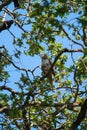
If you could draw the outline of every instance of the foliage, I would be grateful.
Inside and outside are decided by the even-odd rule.
[[[71,0],[73,1],[65,0],[30,0],[18,1],[19,7],[14,7],[12,0],[7,0],[5,1],[0,1],[0,35],[3,40],[0,41],[0,104],[0,125],[2,130],[29,130],[33,129],[44,130],[77,130],[86,130],[87,122],[87,66],[87,0]],[[51,69],[55,67],[55,81],[54,85],[50,84],[47,75],[43,76],[41,71],[40,54],[45,52],[51,61],[52,59],[52,65],[47,73],[51,72]],[[8,28],[2,29],[2,23],[9,19],[13,21],[12,25]]]

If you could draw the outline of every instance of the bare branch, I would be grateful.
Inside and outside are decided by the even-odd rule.
[[[17,92],[9,87],[4,85],[2,86],[0,86],[0,90],[7,90],[12,93],[13,97],[15,94],[19,94],[19,92]]]
[[[3,106],[5,107],[0,108],[0,113],[6,111],[10,110],[9,109],[7,106]]]
[[[63,30],[63,31],[69,40],[73,42],[73,43],[78,45],[82,47],[84,50],[84,46],[81,44],[77,42],[72,39],[71,38],[69,35],[62,26],[61,26]]]
[[[87,31],[87,26],[86,26],[84,27],[83,28],[83,41],[85,46],[87,46],[87,35],[86,37]]]
[[[13,1],[11,0],[5,0],[7,1],[3,0],[5,1],[0,5],[0,10],[1,12],[2,8],[8,5]]]
[[[2,53],[1,52],[2,56],[4,56],[16,69],[21,70],[27,72],[31,72],[32,74],[32,71],[31,70],[22,68],[16,65],[10,58],[10,57],[7,56]],[[6,46],[1,46],[0,49],[4,49],[6,51],[8,50],[4,47]]]
[[[5,9],[6,13],[12,17],[13,19],[13,20],[23,32],[30,34],[30,33],[25,30],[20,24],[17,18],[19,16],[15,16],[17,15],[15,14],[13,9],[13,11],[11,11],[6,8]]]

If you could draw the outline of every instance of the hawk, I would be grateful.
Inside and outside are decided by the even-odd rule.
[[[51,70],[50,69],[51,67],[52,66],[52,62],[51,61],[46,54],[41,54],[42,64],[41,66],[42,70],[42,74],[45,76],[47,73],[47,77],[51,85],[52,84],[53,85],[55,73],[55,71],[54,66]],[[49,73],[49,69],[51,71]]]

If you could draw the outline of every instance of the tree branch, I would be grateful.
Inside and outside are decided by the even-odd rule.
[[[63,32],[64,32],[68,39],[74,43],[75,44],[80,45],[84,50],[84,46],[81,44],[77,42],[72,39],[71,38],[68,33],[67,33],[63,27],[62,28]]]
[[[87,31],[87,27],[85,27],[87,26],[83,27],[83,41],[85,46],[87,46],[87,36],[86,35]]]
[[[4,86],[0,86],[0,90],[7,90],[12,93],[12,94],[14,98],[15,94],[19,94],[19,92],[17,92],[9,87],[2,85]]]
[[[0,113],[3,112],[9,111],[10,110],[7,106],[3,106],[5,107],[0,108]]]
[[[11,0],[5,0],[7,1],[3,0],[5,1],[0,5],[0,10],[1,12],[2,8],[8,5],[13,1]]]
[[[75,122],[74,122],[69,130],[76,130],[77,128],[83,120],[85,117],[87,109],[87,99],[86,99],[81,107],[81,109],[79,113]]]
[[[22,68],[18,66],[13,62],[11,58],[4,54],[0,52],[0,55],[6,58],[9,62],[10,63],[16,68],[16,69],[21,70],[27,73],[27,72],[31,72],[32,74],[32,71],[28,69]],[[0,49],[4,49],[7,53],[7,48],[6,50],[5,46],[1,46]]]
[[[36,106],[49,107],[55,107],[55,108],[64,106],[65,104],[66,106],[67,109],[71,109],[71,107],[80,107],[81,106],[81,102],[67,103],[56,103],[52,104],[44,102],[38,101],[32,101],[32,102],[28,104],[31,106]]]

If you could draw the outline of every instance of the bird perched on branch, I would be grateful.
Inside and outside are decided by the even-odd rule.
[[[13,20],[7,20],[9,21],[4,21],[1,23],[0,24],[0,32],[4,30],[9,29],[13,23]]]
[[[46,75],[51,85],[52,84],[53,85],[55,73],[55,71],[54,66],[50,71],[51,65],[52,67],[52,62],[51,61],[47,56],[46,54],[42,54],[40,55],[42,59],[42,67],[41,65],[42,71],[42,73],[45,77]]]

